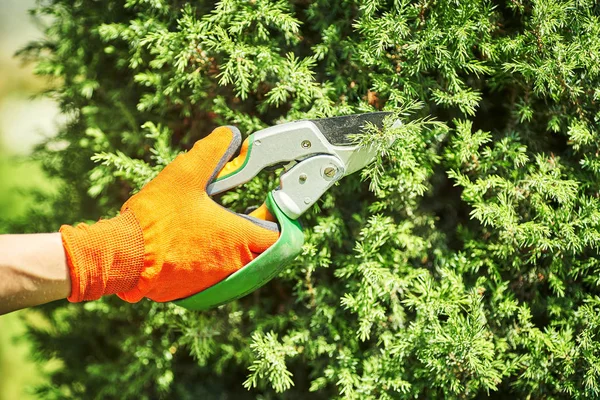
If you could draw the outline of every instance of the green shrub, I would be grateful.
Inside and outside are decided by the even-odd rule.
[[[69,144],[61,150],[56,144],[38,152],[50,173],[66,181],[55,213],[34,226],[57,229],[58,224],[114,215],[127,196],[149,180],[180,151],[188,148],[218,125],[235,123],[245,134],[284,121],[387,109],[403,113],[405,123],[393,147],[362,175],[347,177],[302,218],[307,239],[303,254],[269,285],[236,302],[208,312],[190,312],[172,305],[143,301],[132,306],[112,297],[82,305],[53,304],[43,310],[54,323],[52,331],[30,330],[41,357],[59,357],[65,365],[40,392],[46,398],[261,398],[318,399],[472,398],[490,395],[503,398],[591,398],[600,396],[600,133],[600,8],[593,0],[482,1],[410,0],[225,0],[220,2],[163,0],[93,1],[42,0],[35,13],[52,16],[44,42],[33,44],[21,54],[37,63],[37,72],[57,79],[54,96],[71,119],[54,141]],[[260,203],[278,179],[265,173],[238,191],[223,195],[220,202],[238,211]],[[364,139],[383,144],[387,135]]]

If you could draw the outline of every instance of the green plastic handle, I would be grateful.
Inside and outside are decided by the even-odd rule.
[[[300,253],[304,240],[304,235],[298,222],[289,218],[279,208],[273,198],[270,192],[266,201],[267,207],[280,223],[280,237],[273,245],[255,259],[237,271],[218,283],[198,293],[173,302],[178,305],[191,310],[204,310],[221,305],[242,297],[254,291],[276,276],[280,271]]]

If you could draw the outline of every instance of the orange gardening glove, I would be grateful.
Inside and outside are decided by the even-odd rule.
[[[104,295],[116,293],[119,297],[129,302],[136,302],[145,297],[161,302],[187,297],[213,285],[244,266],[272,245],[279,238],[276,224],[237,214],[215,203],[206,193],[206,187],[240,146],[242,136],[235,127],[220,127],[204,139],[197,142],[189,152],[180,155],[153,180],[123,205],[119,216],[90,225],[81,224],[76,227],[62,226],[60,230],[67,256],[73,289],[67,300],[75,302],[97,299]]]

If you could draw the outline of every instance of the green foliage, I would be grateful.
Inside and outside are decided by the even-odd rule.
[[[55,326],[51,331],[30,330],[41,357],[58,357],[65,365],[40,392],[46,398],[317,398],[321,399],[472,398],[489,395],[504,398],[595,398],[600,396],[600,115],[597,104],[600,97],[600,7],[590,0],[483,1],[367,0],[328,1],[226,0],[218,2],[161,0],[95,1],[43,0],[35,13],[53,16],[43,41],[26,48],[22,55],[36,62],[38,73],[58,79],[53,95],[71,118],[56,140],[69,146],[48,146],[38,152],[48,171],[66,182],[53,215],[37,215],[37,229],[115,214],[131,192],[139,189],[177,155],[220,124],[235,124],[246,134],[279,122],[384,109],[400,113],[403,125],[378,132],[369,128],[355,139],[381,149],[376,163],[331,189],[303,218],[306,240],[302,255],[264,288],[234,303],[201,314],[147,300],[131,306],[113,298],[83,305],[54,304],[43,309]],[[267,173],[218,199],[238,212],[260,203],[278,179]]]

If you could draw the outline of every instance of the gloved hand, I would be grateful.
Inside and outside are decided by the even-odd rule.
[[[220,127],[204,139],[197,142],[189,152],[180,155],[138,193],[130,198],[123,206],[119,216],[90,225],[81,224],[76,227],[62,226],[60,230],[68,261],[72,285],[69,301],[74,302],[98,299],[103,295],[115,293],[127,302],[136,302],[145,297],[161,302],[187,297],[213,285],[244,266],[272,245],[279,238],[276,224],[233,213],[214,202],[206,193],[206,188],[240,146],[242,136],[235,127]]]

